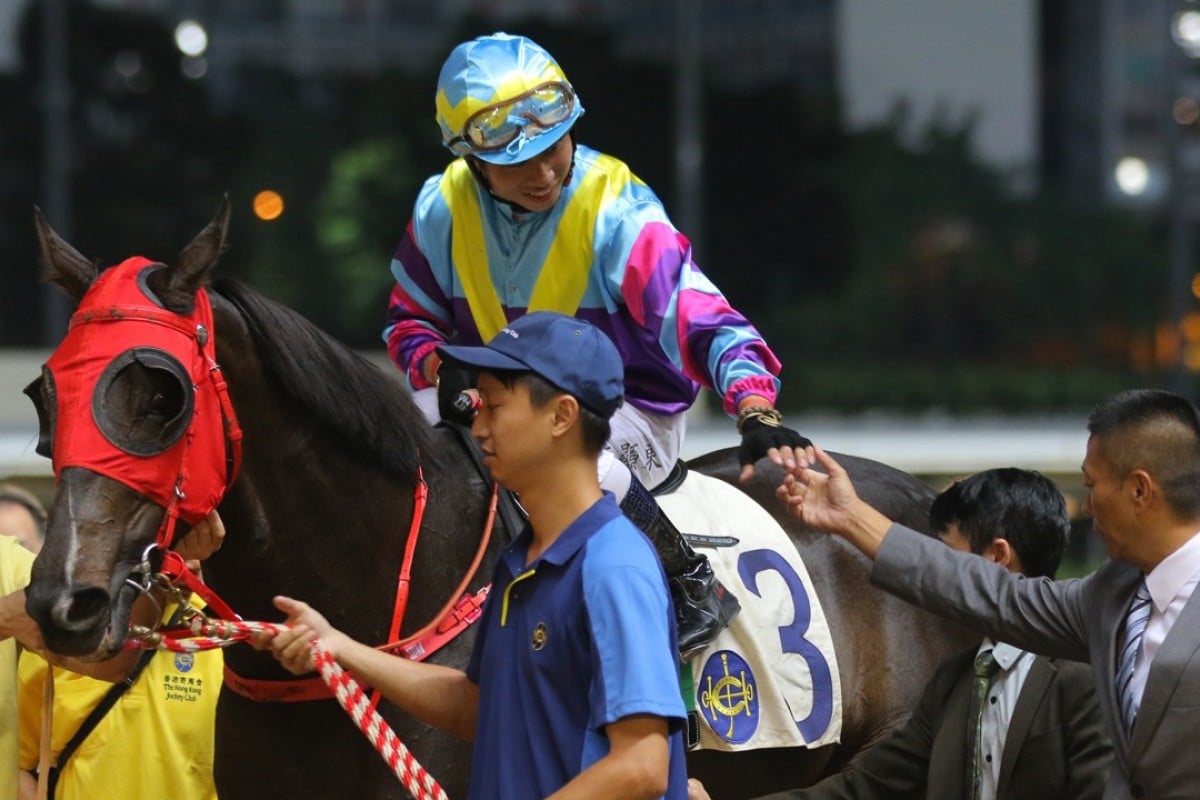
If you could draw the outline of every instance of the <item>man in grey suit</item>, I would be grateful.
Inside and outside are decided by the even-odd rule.
[[[844,470],[818,447],[807,451],[777,493],[811,527],[837,532],[875,561],[871,580],[896,595],[1004,641],[1049,656],[1089,662],[1096,678],[1101,708],[1118,757],[1106,785],[1104,799],[1194,800],[1200,797],[1200,759],[1194,754],[1200,727],[1200,597],[1193,594],[1200,577],[1200,431],[1200,412],[1186,399],[1162,390],[1126,390],[1103,402],[1089,418],[1087,451],[1082,467],[1087,495],[1084,506],[1110,557],[1094,574],[1076,580],[1022,579],[997,565],[953,551],[888,519],[860,499]],[[814,459],[825,472],[812,468]]]
[[[940,800],[977,797],[981,800],[1100,800],[1112,761],[1112,749],[1104,730],[1091,672],[1085,664],[1036,656],[1013,646],[988,640],[948,659],[937,668],[907,722],[854,759],[846,770],[808,789],[772,795],[774,800]],[[975,554],[1028,577],[1054,576],[1070,530],[1065,500],[1051,480],[1036,472],[1005,467],[978,473],[953,484],[936,498],[930,510],[931,526],[951,549]],[[979,719],[972,714],[977,662],[988,663],[996,664]],[[690,800],[709,800],[699,783],[692,781]],[[980,768],[977,793],[972,791],[972,755]]]

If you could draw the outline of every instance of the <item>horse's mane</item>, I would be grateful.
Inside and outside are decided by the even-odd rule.
[[[349,448],[399,478],[415,476],[419,460],[428,464],[435,456],[430,426],[401,385],[370,362],[290,308],[269,299],[244,284],[232,279],[219,279],[212,288],[235,307],[245,319],[266,370],[287,393]]]

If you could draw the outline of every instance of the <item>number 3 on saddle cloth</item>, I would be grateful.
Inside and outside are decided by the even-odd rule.
[[[842,721],[841,686],[830,630],[806,569],[792,541],[770,514],[741,491],[719,480],[691,471],[677,490],[656,499],[679,529],[697,537],[691,543],[707,555],[718,578],[738,596],[743,610],[709,646],[682,667],[682,681],[690,718],[689,747],[732,751],[774,747],[819,747],[840,741]],[[712,548],[704,546],[701,536],[736,539],[736,544]]]

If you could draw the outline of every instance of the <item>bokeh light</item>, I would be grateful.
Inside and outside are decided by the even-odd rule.
[[[258,218],[265,221],[274,220],[281,216],[284,211],[284,201],[281,195],[273,190],[262,190],[256,194],[253,200],[253,211]]]
[[[1187,126],[1196,123],[1200,118],[1200,104],[1194,99],[1190,97],[1182,97],[1177,99],[1173,105],[1172,113],[1175,120],[1178,124]]]
[[[187,56],[198,57],[206,51],[208,43],[207,33],[203,26],[193,20],[184,20],[177,25],[174,32],[175,43],[180,52]]]
[[[1122,192],[1130,196],[1138,196],[1144,194],[1148,188],[1150,176],[1148,164],[1142,159],[1135,157],[1124,157],[1118,163],[1115,170],[1116,183]]]

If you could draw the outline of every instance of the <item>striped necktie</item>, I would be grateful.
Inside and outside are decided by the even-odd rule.
[[[967,776],[970,782],[970,800],[978,798],[981,784],[983,766],[980,762],[980,746],[982,721],[986,704],[987,694],[1000,669],[1000,665],[995,658],[992,649],[987,649],[978,654],[974,663],[974,671],[975,675],[968,713],[968,744],[970,756],[968,760],[969,767]]]
[[[1137,656],[1141,649],[1142,640],[1153,606],[1144,577],[1140,582],[1131,603],[1126,619],[1124,642],[1119,654],[1116,687],[1126,734],[1130,736],[1141,698],[1135,696],[1132,690],[1132,682]]]

